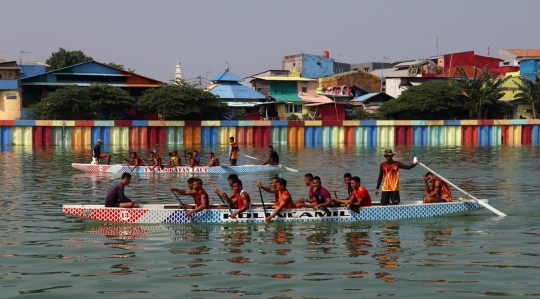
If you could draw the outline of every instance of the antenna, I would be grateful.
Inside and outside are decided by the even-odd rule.
[[[22,58],[23,54],[31,54],[31,52],[23,50],[21,50],[20,53],[20,59],[19,66],[21,67],[20,72],[21,73],[23,73],[22,64]]]
[[[436,56],[438,56],[438,50],[439,46],[438,37],[436,37]]]
[[[229,71],[228,61],[227,63],[226,61],[226,71]]]
[[[488,46],[487,51],[487,56],[490,57],[490,46]]]

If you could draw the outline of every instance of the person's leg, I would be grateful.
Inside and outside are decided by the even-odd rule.
[[[390,192],[386,191],[382,191],[381,194],[381,205],[388,205],[390,201]]]
[[[139,205],[137,203],[131,202],[121,202],[119,205],[120,208],[139,208]]]
[[[430,196],[426,196],[425,198],[424,196],[423,202],[426,203],[436,203],[438,202],[436,197]]]
[[[392,191],[394,192],[390,192],[390,199],[393,205],[399,205],[400,201],[400,195],[399,191]]]

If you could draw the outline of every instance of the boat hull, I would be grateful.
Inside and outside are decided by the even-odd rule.
[[[73,168],[89,172],[93,172],[114,173],[121,174],[125,172],[136,173],[152,173],[167,174],[190,173],[207,173],[211,174],[230,173],[251,173],[269,171],[279,171],[285,169],[280,165],[252,165],[230,166],[216,166],[212,167],[204,166],[197,166],[193,167],[187,166],[178,166],[170,168],[162,168],[157,167],[153,170],[148,166],[140,166],[136,167],[118,164],[108,165],[98,165],[90,164],[72,163]]]
[[[295,209],[283,210],[271,221],[288,222],[310,222],[314,221],[331,222],[340,222],[409,219],[441,216],[446,215],[463,215],[482,208],[480,204],[474,201],[459,201],[448,203],[422,204],[408,204],[393,206],[374,206],[361,208],[358,213],[346,208],[329,208],[327,212],[310,209]],[[113,208],[106,208],[102,205],[63,205],[63,211],[67,214],[101,221],[127,223],[188,223],[192,222],[203,223],[230,223],[235,222],[230,216],[230,212],[226,209],[210,209],[202,211],[193,216],[192,220],[186,216],[185,211],[177,208],[177,203],[168,205],[143,205],[137,209]],[[265,214],[262,207],[248,210],[238,216],[236,223],[263,223],[265,219]],[[267,208],[267,216],[275,210]]]

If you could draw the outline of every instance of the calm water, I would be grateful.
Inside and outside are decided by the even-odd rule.
[[[501,296],[540,297],[540,229],[538,222],[540,204],[538,199],[540,162],[540,147],[518,147],[473,148],[451,147],[422,148],[396,147],[396,160],[408,162],[416,155],[425,164],[459,186],[480,198],[489,198],[491,205],[509,215],[502,219],[487,211],[480,211],[468,216],[382,222],[245,225],[116,225],[80,219],[62,214],[62,205],[70,203],[102,203],[109,188],[119,180],[119,175],[93,174],[71,169],[70,163],[89,161],[90,148],[0,147],[0,298],[66,298],[76,296],[80,298],[233,298],[250,295],[254,298],[354,298],[380,296],[438,298]],[[346,171],[359,175],[375,201],[374,191],[382,150],[349,147],[295,148],[277,147],[284,165],[298,169],[300,173],[281,173],[289,182],[289,189],[295,199],[308,193],[302,181],[304,173],[311,172],[322,177],[324,185],[344,194],[341,178]],[[166,187],[170,184],[184,188],[187,177],[179,175],[142,175],[134,178],[126,193],[134,200],[144,203],[176,202]],[[423,168],[402,172],[402,199],[419,200],[423,194],[422,179]],[[260,199],[254,186],[257,179],[267,183],[274,172],[239,176],[256,201]],[[227,189],[226,175],[209,176],[202,176],[206,189]],[[127,148],[104,148],[114,154],[113,162],[120,162],[120,156],[129,153]],[[263,157],[264,148],[242,148],[244,154]],[[214,149],[224,161],[226,148]],[[240,163],[252,163],[248,158],[242,158]],[[149,149],[135,149],[147,154]],[[162,153],[173,149],[163,148]]]

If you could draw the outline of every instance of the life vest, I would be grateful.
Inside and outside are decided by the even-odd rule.
[[[201,197],[204,193],[205,194],[207,198],[207,202],[205,208],[206,209],[210,208],[209,207],[209,200],[208,195],[205,190],[201,189],[199,192],[194,195],[193,196],[196,206],[198,207],[202,205]]]
[[[273,207],[275,208],[279,207],[284,200],[285,197],[287,196],[291,197],[290,193],[287,190],[279,194],[279,198],[278,199],[275,206]],[[282,208],[285,209],[292,209],[293,206],[292,199]]]
[[[243,193],[247,192],[245,190],[241,190],[240,194],[238,194],[236,199],[237,207],[239,210],[244,208],[244,203],[241,197],[242,193]],[[249,194],[246,193],[248,201],[248,209],[251,209],[251,200]]]

